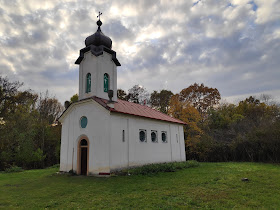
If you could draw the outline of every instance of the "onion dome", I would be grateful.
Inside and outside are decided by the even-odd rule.
[[[85,43],[86,47],[92,45],[98,46],[102,45],[110,49],[111,49],[112,45],[112,40],[108,37],[103,34],[100,27],[102,24],[102,23],[99,19],[97,22],[98,28],[96,32],[90,36],[85,39]]]

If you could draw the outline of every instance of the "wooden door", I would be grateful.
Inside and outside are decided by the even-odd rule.
[[[87,147],[81,147],[81,165],[80,163],[81,167],[81,175],[87,175],[87,154],[88,150],[87,152]]]

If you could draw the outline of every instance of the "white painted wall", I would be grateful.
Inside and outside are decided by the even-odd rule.
[[[89,141],[89,173],[93,174],[97,174],[101,171],[102,172],[110,172],[109,165],[109,147],[110,131],[109,133],[110,125],[110,116],[109,112],[93,100],[90,99],[85,101],[79,102],[73,105],[69,109],[65,115],[65,117],[60,119],[62,123],[61,155],[60,166],[60,171],[64,171],[69,172],[72,168],[72,163],[73,165],[73,170],[77,172],[77,155],[78,143],[80,136],[84,135],[88,137]],[[81,128],[80,124],[80,120],[82,116],[87,116],[88,122],[86,128]],[[73,147],[74,149],[74,157],[73,154]],[[73,157],[73,164],[72,162],[72,156]]]
[[[109,100],[107,92],[104,92],[104,74],[107,73],[110,79],[109,89],[112,89],[114,92],[114,96],[112,100],[117,101],[117,68],[115,64],[112,60],[112,55],[106,52],[103,52],[103,55],[95,56],[89,51],[84,54],[84,58],[79,66],[79,100],[93,96],[95,96]],[[91,92],[86,94],[86,76],[89,72],[91,75]]]
[[[72,105],[63,116],[60,120],[62,124],[61,155],[60,164],[60,171],[68,171],[72,169],[72,156],[73,158],[73,170],[77,172],[77,157],[78,141],[81,135],[87,136],[89,140],[89,174],[96,174],[102,172],[109,173],[110,171],[122,168],[152,163],[179,161],[185,161],[185,145],[183,135],[183,126],[179,124],[150,119],[141,117],[110,112],[100,105],[91,99],[89,99]],[[147,142],[140,142],[139,137],[139,129],[145,129],[147,132]],[[88,123],[86,128],[80,128],[80,118],[85,115],[88,119]],[[154,144],[151,140],[151,130],[156,130],[158,135],[158,142]],[[161,131],[167,132],[167,143],[163,143],[161,139]],[[122,131],[125,130],[125,140],[123,143]]]
[[[185,161],[185,145],[183,135],[183,125],[172,123],[140,117],[115,113],[111,113],[111,159],[111,170],[128,167],[152,163],[179,161]],[[145,129],[147,132],[147,142],[140,142],[139,137],[139,129]],[[156,130],[158,135],[158,143],[151,142],[151,130]],[[167,143],[162,142],[161,137],[161,132],[163,131],[167,132]],[[122,135],[122,130],[125,130],[125,142],[123,142]],[[178,142],[176,138],[176,134],[178,138]]]

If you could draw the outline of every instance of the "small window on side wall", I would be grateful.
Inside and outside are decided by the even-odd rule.
[[[91,91],[91,75],[89,72],[86,76],[86,93],[92,92]]]
[[[152,130],[151,133],[151,140],[153,143],[157,143],[158,142],[157,135],[157,131]]]
[[[139,138],[140,142],[147,142],[146,134],[146,130],[140,129],[139,132]]]
[[[162,131],[161,136],[162,141],[163,143],[167,143],[167,132],[166,131]]]
[[[109,88],[110,79],[108,74],[106,72],[104,75],[104,92],[108,92]]]
[[[122,141],[125,142],[125,130],[122,130]]]

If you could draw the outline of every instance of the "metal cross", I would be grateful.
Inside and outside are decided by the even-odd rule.
[[[96,17],[99,18],[100,21],[100,16],[103,14],[99,11],[99,15]]]

